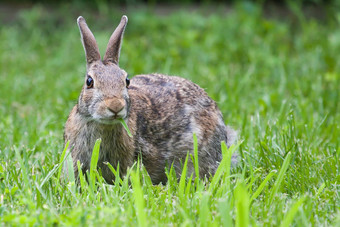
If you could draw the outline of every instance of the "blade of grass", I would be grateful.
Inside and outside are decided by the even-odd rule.
[[[209,192],[210,192],[214,191],[218,184],[224,173],[225,171],[226,173],[224,179],[228,181],[226,187],[229,192],[230,188],[230,180],[228,180],[230,178],[231,158],[234,151],[239,147],[240,143],[235,146],[236,145],[233,145],[228,148],[224,141],[221,142],[222,159],[213,177],[209,186]]]
[[[23,179],[26,187],[29,188],[30,188],[29,180],[28,175],[27,169],[22,158],[21,157],[19,150],[16,146],[14,147],[15,151],[16,157],[19,162],[22,176]]]
[[[61,174],[62,170],[62,167],[66,159],[66,153],[69,146],[70,141],[67,141],[67,142],[63,151],[61,155],[61,157],[59,161],[59,167],[58,172],[56,185],[55,189],[55,193],[56,193],[59,187]]]
[[[131,171],[131,173],[130,177],[132,185],[133,191],[133,195],[135,203],[137,214],[138,225],[143,227],[146,226],[147,226],[147,219],[145,211],[144,197],[141,185],[140,184],[139,168],[139,164],[137,164],[137,170],[135,171]]]
[[[166,185],[167,187],[167,197],[168,201],[171,201],[173,196],[175,195],[175,190],[178,186],[178,184],[176,174],[172,163],[170,168],[171,169],[166,171],[167,179],[168,180]],[[172,208],[172,203],[171,206],[170,204],[171,208]]]
[[[69,181],[67,185],[68,185],[68,189],[71,191],[72,195],[74,195],[76,190],[74,189],[76,188],[75,183],[75,176],[74,171],[73,160],[71,155],[67,155],[66,160],[67,167],[68,173],[68,179]]]
[[[121,197],[125,196],[126,192],[126,191],[130,190],[130,186],[131,184],[130,180],[130,176],[134,169],[136,165],[136,161],[132,166],[128,168],[126,173],[123,179],[122,179],[123,181],[119,191],[120,192],[119,196]],[[119,187],[118,183],[117,186],[118,187]]]
[[[189,196],[190,191],[192,183],[193,174],[193,172],[188,180],[185,191],[185,195],[187,199]]]
[[[195,185],[197,185],[199,180],[199,169],[198,152],[198,145],[197,136],[194,132],[193,136],[193,140],[194,154],[194,160],[195,176]]]
[[[177,188],[178,184],[178,182],[175,170],[173,166],[173,162],[169,170],[167,169],[166,173],[167,179],[167,184],[169,188],[170,191],[168,192],[171,194],[172,194],[172,190],[170,189],[175,188]],[[171,193],[170,192],[171,190]]]
[[[81,190],[85,191],[86,189],[85,190],[85,185],[87,184],[82,171],[81,165],[79,160],[77,160],[77,165],[79,177],[80,184]]]
[[[119,120],[121,124],[122,124],[128,135],[128,136],[132,138],[132,135],[130,130],[129,130],[128,126],[125,121],[125,120],[120,118]]]
[[[40,203],[43,201],[41,201],[41,197],[43,197],[45,204],[46,202],[49,206],[49,210],[55,215],[57,215],[56,209],[54,208],[54,204],[47,198],[48,196],[44,193],[42,189],[38,184],[37,182],[34,182],[35,186],[36,186],[37,196],[39,195],[40,198],[39,199],[40,200],[39,202],[38,199],[37,197],[37,206],[38,204],[40,201]],[[40,204],[39,205],[40,206],[42,206],[42,204]]]
[[[270,193],[269,197],[269,201],[268,199],[267,203],[269,206],[272,202],[279,189],[280,186],[284,178],[284,175],[288,168],[290,163],[291,156],[291,152],[289,152],[286,157],[281,167],[277,178],[274,184],[273,188]]]
[[[223,179],[226,185],[226,190],[229,191],[230,191],[230,181],[231,163],[231,159],[233,154],[236,150],[241,144],[241,142],[240,142],[235,146],[234,144],[232,145],[228,148],[225,142],[223,141],[221,144],[221,149],[223,157],[225,157],[225,173],[223,177]]]
[[[100,147],[101,139],[97,139],[94,146],[92,153],[90,167],[90,185],[93,191],[94,191],[95,185],[95,173],[97,170],[97,165],[99,157],[99,153]]]
[[[209,193],[206,192],[202,194],[201,198],[199,214],[199,226],[209,226],[209,224],[211,221],[211,212],[209,208],[209,200],[210,196]]]
[[[222,226],[227,227],[233,226],[232,217],[231,213],[230,215],[231,208],[230,203],[228,198],[223,198],[223,200],[218,203],[218,206],[219,214],[221,218],[221,222]]]
[[[243,182],[238,182],[237,186],[235,187],[234,194],[235,192],[236,217],[235,221],[236,227],[240,227],[249,226],[249,199],[246,187]]]
[[[60,166],[61,165],[57,164],[51,169],[53,170],[50,170],[46,176],[42,181],[39,187],[42,188],[43,186],[51,177],[60,167]]]
[[[298,211],[298,210],[305,200],[306,198],[306,196],[304,196],[302,197],[292,205],[290,209],[286,214],[283,220],[280,225],[280,227],[288,227],[292,225],[293,220],[295,216]]]
[[[269,180],[275,175],[276,171],[277,170],[274,170],[270,172],[263,181],[258,188],[254,193],[250,199],[250,203],[258,197],[263,190]]]
[[[76,181],[75,180],[74,170],[72,157],[71,155],[67,155],[66,158],[66,162],[68,173],[68,180],[72,182]]]
[[[323,182],[321,186],[319,188],[315,196],[315,198],[319,197],[319,196],[322,192],[323,190],[326,186],[325,182]]]
[[[70,141],[67,141],[67,142],[63,151],[61,155],[61,157],[59,163],[59,167],[58,171],[57,180],[59,182],[61,175],[62,169],[62,165],[64,162],[66,158],[65,155],[66,157],[66,153],[69,146]]]
[[[216,187],[221,178],[224,171],[227,167],[227,163],[226,158],[227,160],[227,155],[224,155],[222,159],[212,179],[208,190],[210,193],[215,190]],[[221,143],[222,148],[223,146],[222,151],[226,152],[224,151],[224,147]],[[222,143],[224,143],[223,141]]]
[[[117,183],[117,180],[119,184],[122,185],[123,181],[122,183],[122,180],[119,175],[119,163],[117,167],[117,172],[112,165],[109,163],[107,162],[105,163],[114,175],[115,177],[115,182],[113,183]]]
[[[182,203],[183,204],[187,204],[184,202],[186,202],[184,197],[186,181],[187,170],[187,166],[189,154],[187,154],[183,168],[181,175],[179,184],[178,193],[179,198]]]

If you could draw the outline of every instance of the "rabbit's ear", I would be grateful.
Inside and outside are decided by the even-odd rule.
[[[91,31],[88,27],[85,20],[81,15],[79,18],[78,16],[77,22],[80,32],[83,45],[85,52],[87,63],[88,64],[90,64],[95,61],[100,60],[100,55],[96,40],[95,40],[94,36]]]
[[[128,20],[127,16],[123,15],[119,24],[111,36],[109,42],[107,46],[107,48],[103,61],[106,62],[111,62],[117,65],[118,65],[120,53],[121,44],[122,40],[123,34],[125,30]]]

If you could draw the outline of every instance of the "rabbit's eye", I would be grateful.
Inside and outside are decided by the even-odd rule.
[[[130,79],[128,78],[126,78],[126,88],[128,88],[130,84]]]
[[[87,88],[90,89],[88,88],[93,88],[94,81],[93,81],[92,77],[89,76],[86,81]]]

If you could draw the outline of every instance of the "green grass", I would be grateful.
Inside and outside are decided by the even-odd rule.
[[[84,80],[85,61],[75,17],[70,17],[70,7],[57,7],[49,14],[41,6],[22,11],[19,18],[12,24],[0,23],[0,225],[97,225],[124,225],[225,226],[235,225],[272,226],[301,226],[340,225],[340,60],[340,14],[331,14],[323,21],[307,18],[302,15],[287,17],[283,19],[266,18],[260,7],[249,4],[239,4],[228,14],[218,10],[214,13],[180,11],[161,16],[144,9],[128,11],[129,21],[123,44],[120,64],[131,76],[142,73],[162,72],[187,78],[202,86],[217,103],[223,114],[225,122],[239,131],[240,143],[237,149],[241,157],[240,166],[230,169],[230,156],[234,148],[228,150],[222,143],[224,158],[216,175],[210,181],[204,180],[177,179],[173,169],[166,170],[170,181],[165,185],[153,185],[141,163],[136,163],[124,179],[118,179],[116,185],[107,185],[94,168],[89,174],[90,186],[85,179],[81,179],[81,189],[77,189],[72,176],[66,179],[61,177],[60,167],[70,161],[63,153],[63,126],[72,107],[75,103]],[[95,16],[87,11],[81,11],[94,33],[102,53],[112,32],[122,13],[105,9],[100,15]],[[188,156],[196,166],[198,160],[194,156]],[[91,167],[97,164],[94,156]]]

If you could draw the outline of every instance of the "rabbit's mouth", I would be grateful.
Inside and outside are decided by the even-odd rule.
[[[94,118],[95,121],[101,124],[110,125],[119,124],[121,121],[122,120],[126,121],[127,120],[127,116],[126,115],[122,117],[120,116],[115,115],[110,117],[104,118]]]
[[[118,118],[110,120],[107,119],[103,120],[105,119],[99,120],[97,120],[98,123],[108,125],[112,125],[119,124],[120,122]]]
[[[121,119],[126,120],[127,116],[127,112],[126,108],[121,109],[119,112],[116,112],[109,109],[109,108],[104,107],[100,109],[98,110],[100,111],[95,111],[92,115],[93,120],[101,124],[113,125],[114,124],[119,123]]]

